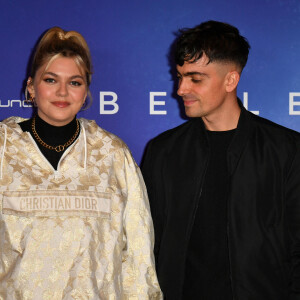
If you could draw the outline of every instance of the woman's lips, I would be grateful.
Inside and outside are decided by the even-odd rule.
[[[62,101],[55,101],[51,103],[57,107],[62,108],[64,108],[70,105],[68,102]]]

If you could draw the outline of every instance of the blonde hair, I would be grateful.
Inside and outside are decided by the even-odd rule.
[[[87,87],[91,84],[92,66],[90,52],[89,48],[85,40],[81,34],[75,31],[66,31],[58,27],[53,27],[46,32],[41,39],[38,44],[34,55],[31,68],[31,72],[30,76],[34,79],[35,76],[38,69],[47,62],[46,70],[47,70],[52,61],[59,57],[66,57],[73,58],[77,65],[84,70],[85,74],[83,74],[86,79]],[[91,100],[91,94],[88,87],[88,96]]]

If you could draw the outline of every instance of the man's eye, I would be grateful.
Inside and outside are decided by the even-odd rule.
[[[71,81],[70,84],[74,86],[80,86],[83,84],[81,82],[75,81]]]
[[[194,83],[198,83],[202,81],[198,79],[197,79],[192,79],[193,84]]]
[[[45,78],[44,81],[48,83],[54,83],[55,81],[55,79],[51,78]]]

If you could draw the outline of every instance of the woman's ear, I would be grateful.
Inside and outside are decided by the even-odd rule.
[[[30,76],[27,81],[27,89],[30,95],[29,94],[30,98],[35,98],[35,93],[34,89],[33,80]]]

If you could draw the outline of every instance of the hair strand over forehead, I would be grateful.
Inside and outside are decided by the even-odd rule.
[[[179,30],[179,35],[178,33],[175,54],[175,63],[182,66],[185,61],[194,62],[201,58],[205,54],[208,58],[210,62],[216,61],[225,62],[233,62],[242,69],[245,67],[248,57],[250,46],[246,38],[240,35],[239,30],[235,27],[229,24],[216,21],[207,21],[193,28]]]

